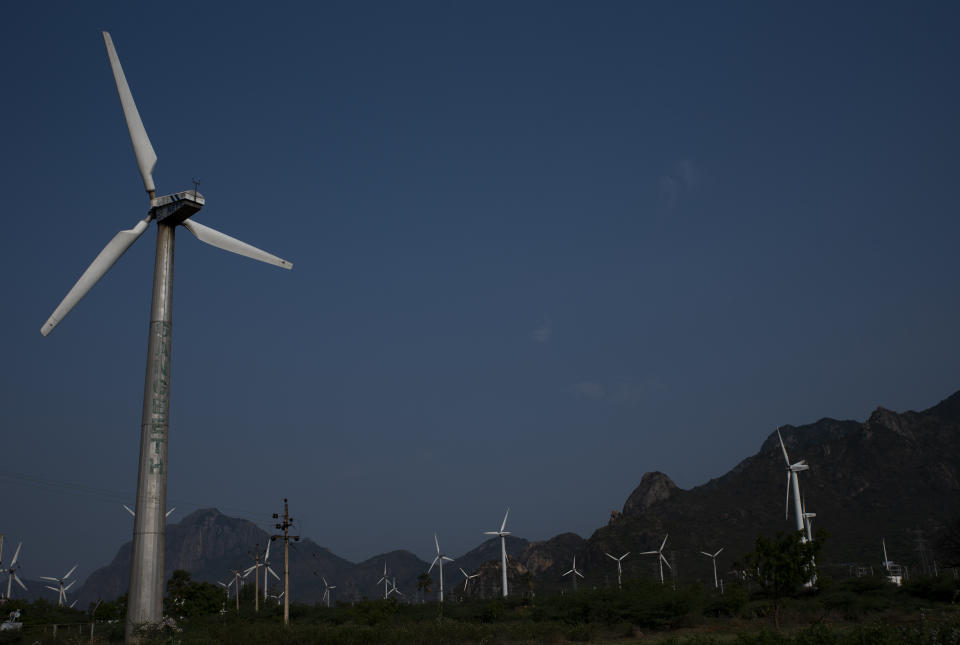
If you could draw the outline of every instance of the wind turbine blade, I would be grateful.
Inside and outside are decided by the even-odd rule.
[[[135,517],[135,513],[133,509],[124,504],[122,504],[123,508],[127,510],[127,511],[131,516]]]
[[[644,555],[657,554],[660,552],[658,551],[648,551],[646,552],[641,552],[640,555]]]
[[[725,547],[723,547],[717,551],[713,556],[713,557],[717,557],[719,554],[719,553],[723,551]]]
[[[574,569],[573,571],[572,569],[562,574],[562,577],[564,577],[572,573],[573,573]]]
[[[150,220],[149,216],[136,224],[134,228],[118,232],[114,237],[95,258],[92,264],[88,267],[41,328],[41,334],[46,337],[54,328],[90,290],[142,234],[148,227]]]
[[[271,569],[273,568],[267,567],[267,572],[279,581],[280,581],[280,577],[276,574],[277,573]]]
[[[779,440],[787,466],[791,465],[789,459],[786,449],[778,426],[777,431]]]
[[[107,31],[102,32],[123,110],[138,166],[147,192],[152,194],[155,190],[152,174],[157,161],[157,157],[149,139],[131,93],[110,35]]]
[[[199,240],[214,247],[286,269],[292,269],[292,263],[211,228],[188,219],[181,224]]]
[[[437,536],[435,533],[435,542],[437,554],[439,555],[440,553],[439,545]]]
[[[442,559],[450,562],[454,561],[454,559],[447,556],[442,556]]]
[[[665,557],[661,554],[660,556],[664,563],[665,565],[666,563],[667,567],[672,569],[672,568],[670,564]]]
[[[664,539],[659,551],[662,551],[665,546],[666,543],[669,535],[667,534]]]
[[[20,543],[19,543],[14,555],[11,561],[9,566],[12,568],[16,563],[22,546],[22,542]]]
[[[465,577],[469,578],[469,575],[464,570],[462,567],[458,567],[461,572]]]
[[[790,488],[791,488],[791,476],[790,472],[787,472],[786,486],[785,509],[785,520],[789,517]]]
[[[176,509],[176,507],[173,507],[166,512],[165,517],[168,518]]]
[[[270,547],[272,543],[272,541],[268,541],[266,551],[264,558],[264,563],[266,563],[269,557]]]
[[[77,600],[74,600],[69,606],[70,608],[74,608],[77,602]]]
[[[605,553],[606,556],[614,560],[618,560],[619,559],[615,557],[608,553]]]
[[[245,579],[256,567],[257,566],[252,566],[247,569],[246,569],[242,575]]]
[[[708,557],[715,557],[711,554],[706,552],[700,552],[704,555]]]
[[[505,515],[500,531],[502,534],[505,530],[505,527],[510,510],[510,508],[508,508]]]
[[[575,574],[582,578],[584,578],[583,574],[582,574],[578,571],[574,571]]]
[[[46,588],[59,593],[59,588],[54,587],[47,585],[45,585],[45,589]]]
[[[619,559],[621,560],[626,558],[632,552],[626,552],[626,553],[622,555]]]
[[[428,574],[430,572],[440,559],[440,555],[436,556],[428,570]]]
[[[13,576],[14,579],[18,584],[24,591],[28,591],[27,587],[24,584],[18,576],[14,573]]]
[[[70,576],[76,569],[79,565],[74,565],[74,567],[69,570],[63,577],[64,580]]]
[[[72,581],[67,585],[63,587],[64,592],[66,592],[71,587],[75,584],[76,580],[75,580],[73,581]]]
[[[58,582],[58,579],[56,578],[44,576],[39,576],[38,578],[43,580],[47,580],[55,582]]]
[[[487,535],[499,535],[499,532],[495,532],[487,531],[483,533]]]

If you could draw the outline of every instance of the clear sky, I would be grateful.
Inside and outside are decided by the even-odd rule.
[[[208,204],[196,219],[295,262],[291,273],[207,247],[181,229],[177,236],[169,493],[177,515],[210,505],[266,526],[287,496],[304,535],[354,561],[400,547],[428,557],[435,530],[451,555],[476,546],[512,506],[509,530],[533,540],[572,530],[586,536],[621,505],[645,471],[663,470],[684,488],[704,483],[753,453],[777,424],[804,424],[825,416],[864,420],[875,406],[921,410],[960,389],[958,208],[960,7],[950,2],[552,2],[134,3],[12,3],[3,7],[0,34],[3,211],[0,394],[0,531],[23,546],[24,576],[61,574],[77,562],[81,578],[108,561],[133,529],[119,503],[134,501],[155,232],[149,230],[47,339],[39,327],[109,238],[142,218],[148,208],[99,30],[110,30],[159,161],[154,177],[161,195],[187,189],[197,177]]]

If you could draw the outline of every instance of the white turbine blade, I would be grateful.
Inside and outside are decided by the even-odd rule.
[[[103,36],[112,69],[138,166],[146,189],[149,194],[155,191],[152,173],[157,161],[157,157],[149,139],[137,109],[111,38],[109,32],[103,31]]]
[[[11,561],[9,566],[12,568],[16,563],[22,546],[22,542],[20,543],[19,543],[14,555]]]
[[[60,592],[59,588],[54,587],[47,585],[45,585],[45,588],[49,589],[58,593]]]
[[[70,576],[76,569],[79,565],[74,565],[74,567],[69,570],[63,577],[64,580]]]
[[[225,588],[229,586],[227,585],[222,582],[218,581],[217,584],[218,584],[224,587]]]
[[[53,581],[53,582],[57,582],[60,580],[58,579],[53,577],[39,576],[39,579]]]
[[[428,574],[430,572],[440,559],[440,555],[436,556],[428,570]]]
[[[708,557],[715,557],[711,554],[706,552],[700,552],[704,555]]]
[[[168,517],[176,510],[176,507],[173,507],[166,512],[165,517],[169,518]]]
[[[13,578],[24,591],[28,591],[27,587],[24,584],[18,576],[14,573]]]
[[[665,546],[666,543],[668,538],[668,534],[666,534],[664,539],[659,551],[662,551]]]
[[[626,552],[626,553],[622,555],[619,559],[620,560],[624,559],[632,552]]]
[[[505,530],[505,527],[510,510],[509,508],[508,508],[505,515],[500,531],[502,534]]]
[[[779,427],[778,426],[777,432],[780,443],[786,463],[789,467],[790,464],[789,457],[788,457]]]
[[[574,571],[574,573],[582,578],[584,578],[583,574],[578,571]]]
[[[573,571],[572,569],[562,574],[562,577],[566,576],[572,573],[573,573],[574,569]]]
[[[640,555],[644,555],[657,554],[660,552],[658,551],[648,551],[646,552],[641,552]]]
[[[723,547],[717,551],[712,557],[716,558],[719,554],[719,553],[723,551],[725,547]]]
[[[382,576],[381,579],[378,580],[376,584],[380,585],[379,584],[385,581],[385,580]]]
[[[337,588],[336,585],[333,585],[329,586],[329,589],[335,589]]]
[[[469,575],[464,570],[462,567],[458,567],[462,574],[467,578],[469,578]]]
[[[325,587],[329,585],[328,584],[324,576],[321,576],[323,583]]]
[[[608,553],[605,553],[606,556],[614,560],[618,560],[619,559],[615,557]]]
[[[442,558],[442,560],[445,560],[453,563],[454,559],[447,556],[441,556]]]
[[[661,553],[660,557],[667,566],[667,567],[672,569],[671,565],[670,564],[665,557]]]
[[[435,533],[435,542],[437,554],[439,555],[440,553],[439,545],[437,536]]]
[[[277,573],[271,569],[273,568],[267,567],[267,572],[271,575],[272,575],[279,581],[280,581],[280,577],[276,574]]]
[[[71,587],[75,584],[76,580],[75,580],[73,581],[72,581],[67,585],[63,587],[64,592],[65,592]]]
[[[77,602],[77,600],[74,600],[69,606],[70,608],[74,608]]]
[[[243,572],[242,576],[245,578],[256,568],[258,568],[255,566],[251,566]]]
[[[136,224],[134,228],[118,232],[97,256],[92,263],[85,271],[41,328],[41,334],[46,337],[55,327],[90,290],[143,233],[148,227],[150,220],[149,216]]]
[[[785,519],[789,518],[789,505],[790,499],[791,479],[791,475],[788,471],[787,476],[786,483],[785,511]]]
[[[131,516],[135,517],[135,513],[133,509],[124,504],[122,504],[123,508],[127,510],[127,511]]]
[[[188,219],[182,223],[197,239],[212,246],[256,260],[277,266],[286,269],[292,269],[292,263],[211,228]]]

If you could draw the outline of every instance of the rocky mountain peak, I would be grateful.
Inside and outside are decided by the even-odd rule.
[[[625,504],[623,510],[623,516],[640,516],[653,505],[670,498],[679,488],[667,475],[658,471],[645,473],[642,477],[640,483],[630,495]]]
[[[914,434],[910,429],[908,421],[904,416],[893,411],[878,406],[871,415],[866,423],[868,431],[873,430],[878,426],[884,427],[903,437],[912,441],[917,440]]]

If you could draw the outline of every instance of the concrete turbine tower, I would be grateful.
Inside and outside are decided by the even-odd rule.
[[[287,269],[292,268],[292,263],[196,222],[190,218],[205,206],[205,198],[195,189],[157,197],[152,175],[157,158],[140,116],[109,32],[102,33],[137,163],[149,201],[149,212],[131,229],[119,231],[95,258],[41,328],[41,335],[47,336],[146,230],[154,220],[157,224],[157,240],[142,419],[136,507],[130,582],[125,625],[125,641],[137,642],[139,626],[160,624],[162,617],[162,603],[165,580],[164,571],[167,446],[169,423],[170,366],[172,331],[172,299],[175,228],[183,226],[202,242],[218,248]]]

